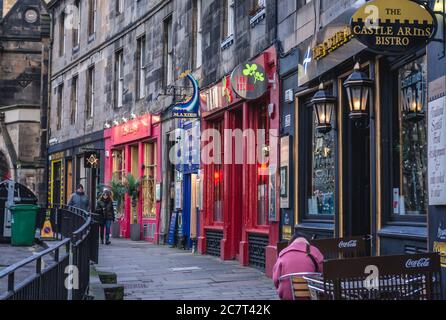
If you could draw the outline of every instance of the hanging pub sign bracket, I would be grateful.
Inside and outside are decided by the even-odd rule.
[[[194,118],[198,118],[199,116],[200,101],[199,96],[199,86],[198,82],[195,78],[191,73],[187,73],[186,77],[190,80],[192,84],[193,92],[192,96],[187,101],[175,104],[172,109],[172,118],[185,118],[189,119]]]
[[[427,45],[434,37],[438,28],[438,23],[435,14],[427,4],[411,0],[387,1],[389,0],[374,0],[368,2],[358,9],[351,19],[351,30],[354,37],[363,44],[371,51],[379,54],[390,55],[403,55]]]

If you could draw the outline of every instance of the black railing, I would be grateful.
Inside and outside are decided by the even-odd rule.
[[[98,231],[89,213],[85,211],[71,207],[55,205],[50,208],[41,210],[41,220],[48,216],[51,220],[58,241],[57,244],[31,257],[13,265],[0,272],[0,281],[7,280],[7,291],[0,291],[0,300],[82,300],[86,295],[89,285],[90,263],[91,253],[96,253],[97,259],[98,241]],[[18,284],[14,276],[25,268],[35,263],[35,271]]]

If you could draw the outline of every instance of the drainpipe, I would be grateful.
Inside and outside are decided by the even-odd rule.
[[[0,132],[3,137],[7,150],[11,160],[12,166],[13,164],[14,178],[13,176],[14,181],[17,181],[18,174],[17,173],[17,166],[18,158],[17,153],[12,142],[12,140],[7,129],[5,121],[5,113],[1,111],[0,116]]]

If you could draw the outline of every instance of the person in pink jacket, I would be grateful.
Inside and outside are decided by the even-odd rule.
[[[315,247],[310,245],[308,240],[302,234],[296,234],[290,242],[289,246],[280,253],[277,261],[273,269],[273,280],[279,296],[283,300],[293,300],[293,294],[291,289],[290,280],[288,279],[280,281],[281,277],[289,274],[302,273],[323,272],[323,264],[324,258],[320,251]]]

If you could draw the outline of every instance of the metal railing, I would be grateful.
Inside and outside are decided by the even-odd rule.
[[[8,267],[0,272],[0,281],[7,279],[7,292],[0,291],[0,300],[82,300],[86,295],[89,286],[90,264],[91,257],[95,255],[97,263],[98,238],[98,231],[94,224],[91,215],[87,212],[76,208],[60,205],[54,205],[49,208],[42,209],[40,218],[42,221],[48,217],[52,223],[56,237],[59,242],[55,245],[33,256]],[[35,264],[35,271],[18,284],[14,276],[31,264]]]

